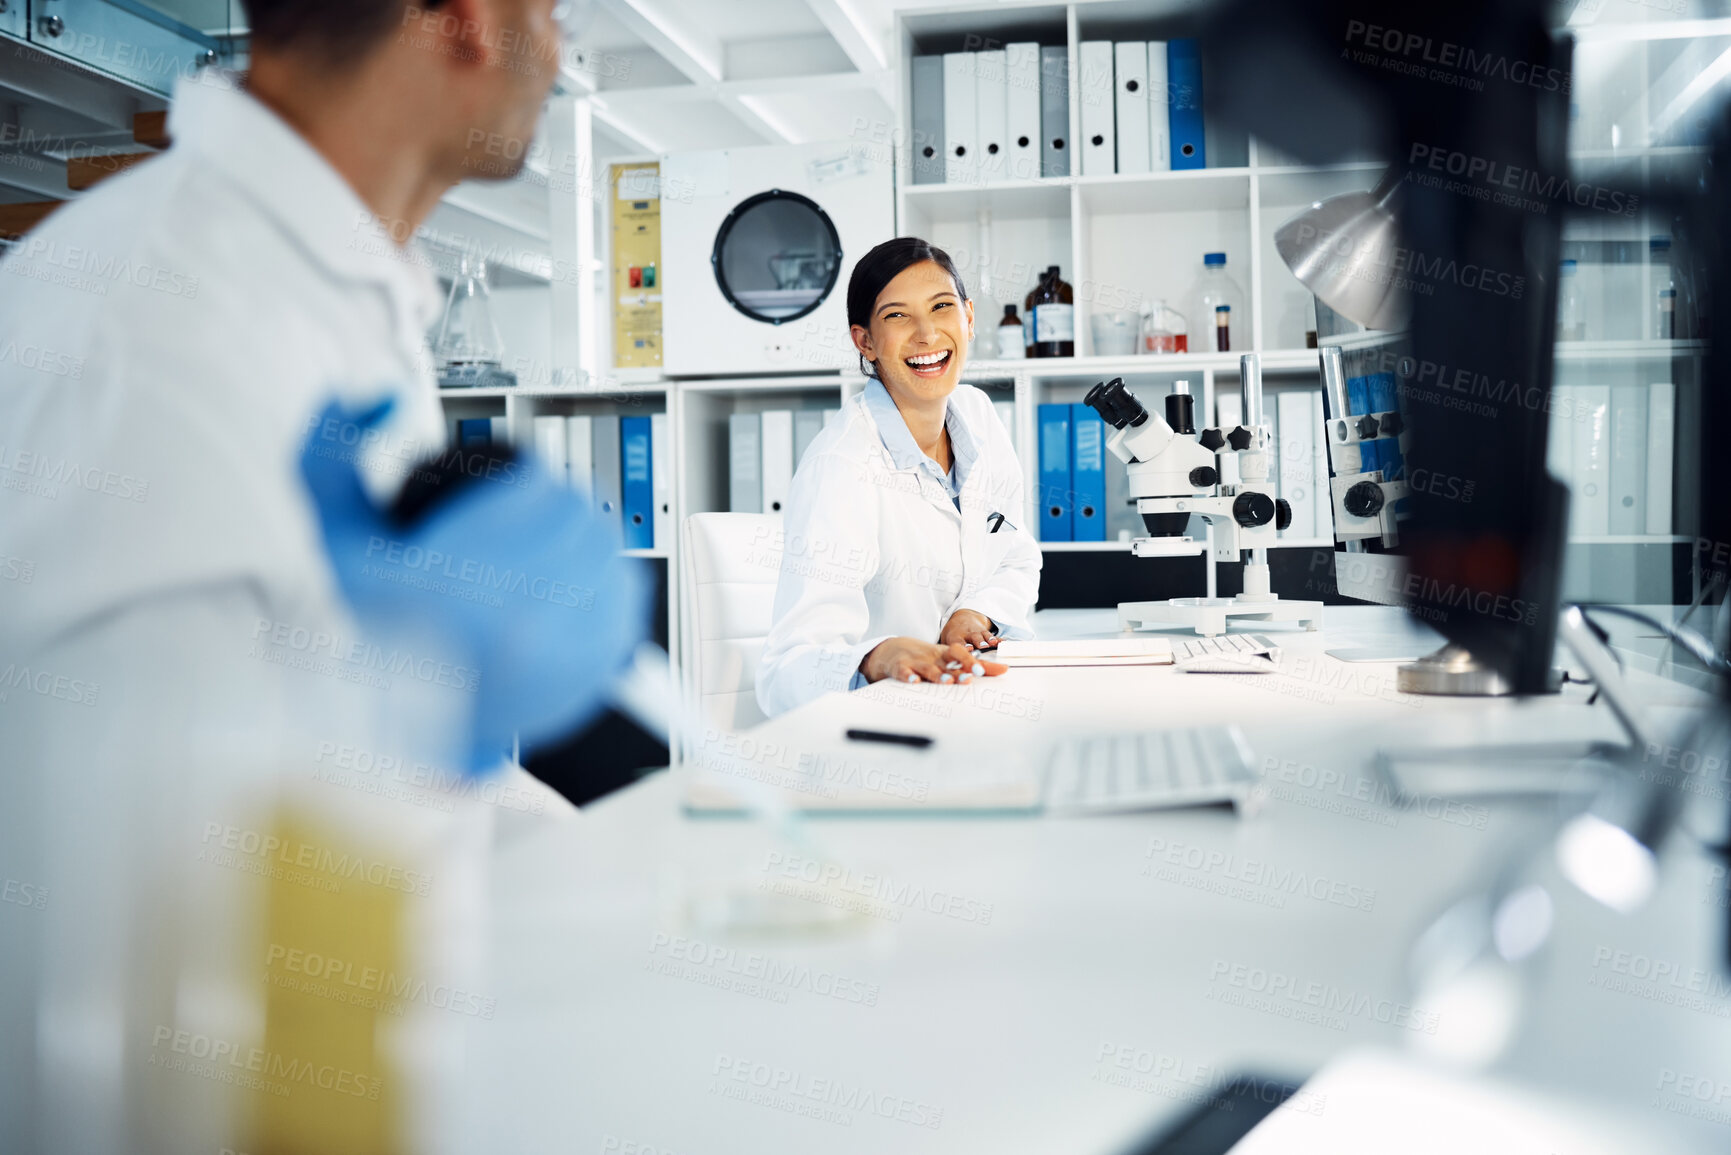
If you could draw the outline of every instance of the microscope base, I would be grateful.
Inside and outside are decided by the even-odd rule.
[[[1165,601],[1132,602],[1120,603],[1117,616],[1121,630],[1192,628],[1202,636],[1215,636],[1227,632],[1229,621],[1301,622],[1309,631],[1317,630],[1321,625],[1323,603],[1316,601],[1289,601],[1271,597],[1265,600],[1245,600],[1237,598],[1176,598]]]

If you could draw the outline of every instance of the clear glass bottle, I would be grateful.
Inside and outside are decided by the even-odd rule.
[[[1649,263],[1652,269],[1652,283],[1654,287],[1654,301],[1652,338],[1658,340],[1673,340],[1679,336],[1677,310],[1678,295],[1671,261],[1671,239],[1667,236],[1652,236],[1649,242]]]
[[[465,256],[460,261],[459,272],[452,285],[434,349],[436,359],[441,368],[467,366],[500,367],[504,359],[504,344],[492,316],[486,263],[482,258]]]
[[[1585,341],[1585,325],[1578,281],[1577,262],[1573,259],[1566,259],[1561,262],[1558,291],[1559,306],[1556,339],[1560,341]]]
[[[1192,289],[1188,348],[1192,352],[1223,352],[1217,345],[1217,309],[1224,305],[1228,310],[1231,323],[1243,328],[1246,324],[1242,292],[1226,271],[1226,254],[1222,252],[1205,253],[1203,271]],[[1241,334],[1240,345],[1246,344]]]
[[[1168,306],[1164,299],[1159,299],[1144,308],[1142,316],[1142,348],[1145,353],[1156,354],[1182,353],[1188,350],[1187,322],[1183,315]]]

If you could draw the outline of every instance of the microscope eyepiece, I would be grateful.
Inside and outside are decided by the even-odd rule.
[[[1141,404],[1126,388],[1121,378],[1115,378],[1108,382],[1099,383],[1090,389],[1084,399],[1084,403],[1096,410],[1105,421],[1115,429],[1122,429],[1128,426],[1138,426],[1147,420],[1147,411]]]

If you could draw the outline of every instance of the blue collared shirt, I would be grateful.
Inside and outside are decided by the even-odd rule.
[[[951,444],[952,468],[947,474],[919,448],[885,385],[875,378],[867,381],[864,390],[865,404],[879,430],[883,444],[897,470],[919,468],[942,486],[959,511],[961,491],[979,455],[979,445],[954,406],[948,406],[945,421]]]

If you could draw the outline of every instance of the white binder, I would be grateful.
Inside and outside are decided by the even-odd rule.
[[[1228,433],[1243,423],[1243,415],[1242,396],[1238,393],[1216,389],[1216,415],[1217,427]]]
[[[944,135],[946,151],[945,183],[974,183],[978,180],[977,145],[978,138],[976,65],[975,54],[965,52],[944,54]]]
[[[945,166],[943,130],[944,122],[943,91],[943,59],[938,56],[920,56],[911,61],[912,138],[911,174],[913,184],[943,183]]]
[[[729,417],[729,509],[733,512],[762,513],[763,509],[761,434],[760,415],[755,413],[733,413]]]
[[[1148,58],[1146,41],[1127,41],[1114,44],[1114,69],[1117,154],[1116,172],[1141,174],[1150,172],[1150,107],[1148,85]]]
[[[1675,423],[1675,383],[1664,382],[1650,384],[1648,402],[1646,477],[1645,491],[1646,509],[1644,533],[1654,535],[1671,535],[1673,527],[1673,470]]]
[[[1115,118],[1113,92],[1113,44],[1109,41],[1084,41],[1079,45],[1077,94],[1080,102],[1081,176],[1110,174],[1115,171]]]
[[[1235,390],[1228,390],[1217,385],[1215,396],[1215,425],[1226,433],[1243,424],[1243,411],[1241,394]],[[1227,454],[1216,459],[1221,472],[1220,478],[1223,483],[1236,485],[1240,482],[1236,454]],[[1278,477],[1277,473],[1273,476],[1277,487]],[[1142,531],[1138,531],[1136,536],[1140,536]]]
[[[1282,498],[1286,497],[1280,474],[1282,422],[1280,408],[1276,394],[1271,391],[1265,392],[1264,421],[1270,430],[1272,453],[1272,459],[1268,462],[1269,478],[1275,497]],[[1236,468],[1236,462],[1228,468]],[[1220,465],[1225,466],[1226,462],[1222,460]]]
[[[672,469],[669,418],[666,413],[651,414],[651,453],[653,520],[653,544],[656,549],[671,549],[673,540],[673,520],[671,510],[672,483],[671,474]]]
[[[1281,538],[1304,539],[1314,535],[1316,520],[1315,506],[1317,490],[1313,475],[1317,431],[1312,429],[1313,413],[1310,390],[1288,389],[1275,393],[1280,439],[1278,443],[1279,494],[1287,501],[1291,511],[1291,522],[1287,529],[1279,532]]]
[[[1147,46],[1147,69],[1146,84],[1149,101],[1150,168],[1152,172],[1169,171],[1171,167],[1170,144],[1170,90],[1167,62],[1167,41],[1148,41]]]
[[[1611,386],[1610,413],[1610,489],[1608,531],[1614,535],[1635,535],[1643,533],[1647,514],[1645,497],[1648,405],[1648,389],[1638,385]]]
[[[490,420],[490,436],[492,443],[496,446],[502,447],[514,444],[508,416],[492,416]]]
[[[591,421],[592,467],[592,491],[595,510],[608,523],[617,544],[622,543],[624,527],[623,500],[623,468],[620,416],[610,414],[594,416]]]
[[[1075,150],[1071,136],[1069,120],[1070,110],[1068,49],[1062,46],[1041,46],[1040,54],[1041,177],[1059,177],[1071,175],[1075,167],[1072,156]]]
[[[794,448],[793,465],[796,473],[809,447],[821,431],[825,420],[824,410],[796,410],[793,416],[793,434]]]
[[[1008,143],[1006,139],[1007,125],[1006,50],[981,51],[976,54],[976,118],[979,152],[979,176],[982,181],[1002,181],[1007,173]]]
[[[1332,539],[1334,534],[1332,491],[1327,456],[1327,443],[1324,425],[1324,410],[1322,393],[1319,389],[1308,392],[1311,399],[1311,426],[1315,436],[1311,470],[1316,500],[1315,534],[1317,538],[1327,541]]]
[[[1005,167],[1005,178],[1012,180],[1038,179],[1041,175],[1040,104],[1040,46],[1036,43],[1013,43],[1006,46],[1006,136],[1008,155]]]
[[[794,469],[793,448],[793,414],[791,410],[768,410],[761,414],[762,490],[762,513],[784,513]]]
[[[1547,470],[1552,476],[1568,485],[1571,490],[1571,523],[1573,518],[1573,435],[1576,400],[1571,384],[1556,383],[1551,391],[1547,449]]]
[[[588,495],[593,491],[593,464],[592,419],[587,415],[566,417],[566,458],[569,483],[578,491]]]
[[[1609,387],[1604,385],[1578,385],[1573,388],[1576,401],[1576,419],[1573,423],[1573,446],[1571,535],[1576,536],[1599,536],[1609,533]]]
[[[540,460],[540,468],[546,471],[556,482],[567,483],[565,417],[557,415],[538,415],[533,418],[534,443],[536,455]]]

